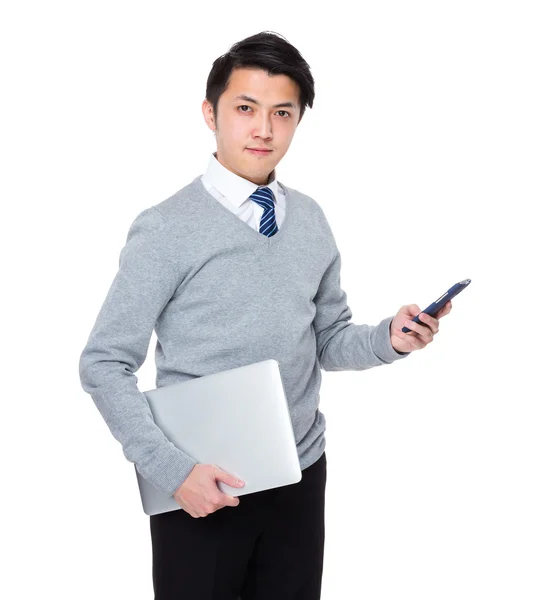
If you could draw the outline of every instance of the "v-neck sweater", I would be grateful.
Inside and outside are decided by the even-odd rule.
[[[391,363],[409,355],[399,353],[391,346],[389,329],[393,316],[385,317],[377,326],[351,323],[352,313],[340,284],[341,256],[323,210],[313,198],[279,182],[286,194],[286,215],[277,233],[268,238],[234,215],[206,190],[199,175],[170,197],[140,212],[131,224],[119,256],[119,266],[79,360],[79,373],[83,389],[89,393],[127,458],[145,479],[170,496],[182,485],[198,461],[170,442],[154,421],[144,393],[138,388],[136,372],[145,361],[153,329],[158,337],[155,349],[156,388],[268,359],[278,360],[302,471],[318,460],[326,448],[326,420],[319,408],[322,371],[362,370]]]

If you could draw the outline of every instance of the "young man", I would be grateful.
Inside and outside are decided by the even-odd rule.
[[[156,600],[233,600],[312,600],[320,598],[324,547],[324,504],[326,479],[325,418],[319,410],[321,371],[361,370],[393,362],[430,343],[438,330],[438,319],[451,311],[450,302],[436,318],[420,315],[423,325],[410,322],[420,311],[416,305],[407,305],[375,326],[354,324],[340,282],[341,255],[321,207],[311,198],[277,180],[275,168],[287,152],[306,107],[313,104],[314,82],[306,62],[295,48],[276,34],[263,32],[240,41],[213,63],[202,108],[206,123],[215,134],[217,151],[211,155],[207,170],[169,198],[140,212],[130,227],[119,268],[80,359],[81,386],[90,393],[128,460],[157,488],[173,496],[183,509],[150,517],[153,555],[153,580]],[[272,358],[279,361],[303,473],[300,483],[237,497],[219,492],[217,480],[239,488],[241,482],[213,465],[201,464],[168,441],[154,422],[134,373],[143,365],[153,328],[156,332],[157,387]],[[405,335],[400,329],[406,325],[413,331]]]

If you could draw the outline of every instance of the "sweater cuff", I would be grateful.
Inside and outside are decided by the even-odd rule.
[[[145,474],[141,472],[137,464],[137,469],[143,477],[144,477],[160,491],[171,497],[178,488],[182,485],[198,462],[188,455],[180,450],[170,441],[159,453],[158,460],[155,461],[155,466],[152,471],[151,466],[147,464]]]
[[[390,316],[383,319],[375,328],[372,333],[372,346],[375,353],[384,363],[391,363],[397,360],[404,358],[410,354],[410,352],[402,353],[395,350],[392,345],[390,339],[390,326],[394,316]]]

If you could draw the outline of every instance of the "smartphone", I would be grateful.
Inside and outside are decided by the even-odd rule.
[[[453,298],[468,286],[472,279],[465,279],[455,284],[446,292],[434,302],[422,311],[434,317],[444,307],[447,302]],[[411,320],[420,324],[427,325],[419,320],[419,314]],[[406,326],[401,329],[405,333],[411,331],[413,331]]]

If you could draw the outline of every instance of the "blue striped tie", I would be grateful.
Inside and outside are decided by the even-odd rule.
[[[264,211],[260,221],[259,233],[260,233],[269,237],[278,232],[278,229],[275,217],[274,202],[274,195],[270,187],[258,187],[257,189],[249,198],[264,208]]]

